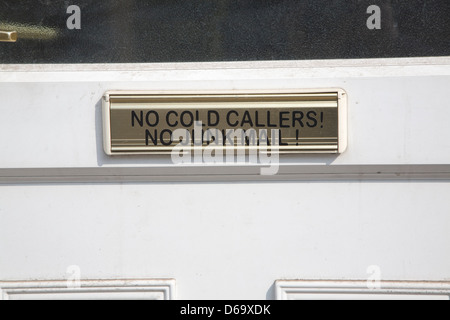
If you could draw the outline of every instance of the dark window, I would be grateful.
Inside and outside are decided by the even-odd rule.
[[[43,0],[2,0],[0,4],[0,30],[18,30],[18,41],[14,43],[0,42],[0,63],[102,63],[267,60],[282,60],[443,56],[450,55],[450,0],[191,0],[187,1],[175,0],[103,0],[99,1],[75,0],[65,1]],[[67,29],[66,21],[71,15],[66,12],[69,5],[77,5],[81,10],[81,29]],[[367,28],[367,21],[371,15],[366,12],[369,5],[378,5],[381,10],[381,30]]]

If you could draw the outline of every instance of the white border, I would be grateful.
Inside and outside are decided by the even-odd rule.
[[[347,132],[348,120],[348,100],[346,91],[341,88],[313,88],[309,89],[304,88],[300,89],[280,90],[275,89],[271,90],[225,90],[203,91],[139,91],[121,90],[107,91],[104,95],[102,101],[103,136],[103,148],[105,153],[110,156],[123,155],[147,155],[151,156],[151,153],[122,153],[118,152],[112,153],[111,138],[110,115],[110,95],[223,95],[263,94],[299,94],[336,92],[338,95],[338,120],[339,130],[338,135],[339,139],[338,144],[338,154],[342,153],[347,149],[348,137]]]
[[[450,282],[416,281],[380,281],[380,287],[375,289],[369,288],[367,281],[359,280],[360,281],[349,280],[347,281],[343,280],[339,281],[331,280],[327,281],[315,280],[277,280],[275,283],[275,295],[276,300],[284,300],[299,299],[300,295],[308,300],[308,294],[322,294],[327,295],[332,294],[339,298],[339,295],[353,294],[360,295],[404,295],[449,296],[450,299]]]
[[[11,296],[16,295],[26,296],[28,294],[42,294],[43,300],[47,294],[58,294],[77,293],[83,295],[87,298],[90,293],[117,293],[117,296],[120,300],[120,293],[138,293],[147,294],[152,293],[155,295],[155,299],[162,296],[164,300],[172,300],[176,299],[176,283],[174,279],[159,279],[137,280],[133,279],[131,280],[80,280],[80,288],[73,288],[69,287],[67,281],[63,281],[59,280],[55,281],[0,281],[0,300],[9,300]]]

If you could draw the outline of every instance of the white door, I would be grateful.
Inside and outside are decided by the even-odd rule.
[[[375,8],[372,1],[245,1],[170,2],[152,1],[80,1],[69,7],[65,1],[7,1],[0,3],[0,28],[2,32],[0,49],[0,282],[4,298],[55,298],[66,292],[70,298],[113,297],[110,293],[122,290],[128,294],[118,298],[247,299],[302,298],[322,293],[359,294],[411,294],[447,298],[450,273],[450,131],[450,103],[447,96],[450,80],[450,45],[442,40],[449,36],[448,1],[379,1]],[[200,163],[176,165],[168,155],[141,155],[107,156],[103,147],[102,98],[106,91],[189,92],[317,90],[324,88],[342,88],[348,95],[348,149],[340,154],[306,154],[280,155],[277,175],[261,175],[260,166],[242,160],[219,164]],[[300,280],[315,280],[313,287],[306,284]],[[433,286],[416,281],[434,282]]]

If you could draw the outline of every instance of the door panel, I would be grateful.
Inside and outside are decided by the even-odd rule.
[[[449,242],[450,140],[448,131],[450,104],[447,95],[450,80],[449,1],[376,1],[381,10],[381,29],[367,28],[369,1],[229,1],[152,1],[79,1],[81,29],[66,27],[74,13],[61,1],[0,1],[0,31],[17,31],[17,42],[0,42],[0,288],[8,295],[13,281],[35,292],[30,280],[45,284],[50,280],[65,281],[69,265],[79,267],[82,284],[101,279],[176,279],[178,299],[276,299],[277,279],[356,280],[371,279],[370,266],[377,266],[381,280],[445,282],[444,298],[448,297],[448,281],[450,277]],[[107,156],[103,150],[102,96],[109,90],[142,90],[158,93],[178,91],[189,92],[304,90],[341,87],[348,95],[348,149],[340,155],[312,154],[280,155],[276,174],[263,176],[259,165],[234,157],[230,163],[175,165],[170,156]]]

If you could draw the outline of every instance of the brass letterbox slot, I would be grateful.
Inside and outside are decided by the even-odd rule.
[[[200,149],[213,146],[217,148],[250,150],[263,148],[281,153],[341,153],[346,149],[347,139],[347,104],[346,93],[340,89],[272,92],[242,92],[198,93],[164,93],[115,91],[106,93],[103,100],[104,150],[109,155],[144,154],[169,154],[177,147]]]

